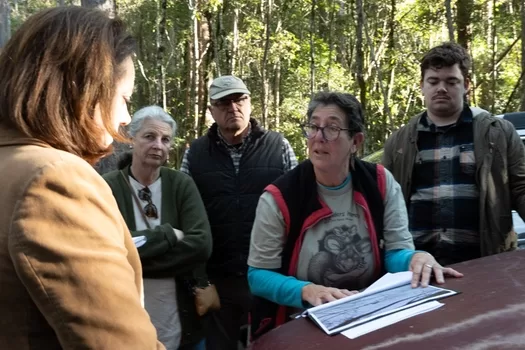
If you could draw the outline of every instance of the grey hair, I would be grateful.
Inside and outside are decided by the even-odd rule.
[[[345,114],[347,127],[349,128],[348,132],[351,138],[352,136],[359,132],[364,132],[365,126],[364,115],[362,107],[360,103],[355,96],[347,93],[322,91],[313,96],[308,106],[307,115],[308,120],[310,120],[315,109],[319,106],[334,105],[340,108]]]
[[[174,119],[166,112],[160,106],[150,105],[142,108],[135,112],[130,123],[128,127],[128,131],[131,136],[135,137],[137,133],[141,130],[146,119],[150,119],[166,123],[171,126],[172,132],[172,139],[175,135],[177,130],[177,125]]]

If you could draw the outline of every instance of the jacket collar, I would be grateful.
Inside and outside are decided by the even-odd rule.
[[[417,142],[418,130],[418,126],[421,122],[421,118],[426,117],[426,111],[423,111],[410,120],[407,126],[409,130],[409,142],[413,143]],[[465,104],[465,108],[469,108],[472,114],[472,119],[475,120],[479,119],[485,121],[487,116],[488,117],[491,115],[490,112],[478,107],[471,107]]]

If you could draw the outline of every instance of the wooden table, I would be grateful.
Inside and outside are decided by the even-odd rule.
[[[352,340],[340,335],[328,336],[308,319],[293,320],[268,333],[252,344],[251,348],[255,350],[269,349],[273,350],[296,349],[300,350],[315,349],[339,350],[346,349],[426,349],[525,349],[525,250],[521,250],[469,261],[454,265],[457,270],[466,274],[462,279],[448,279],[443,286],[463,293],[441,300],[445,305],[437,310],[408,319]]]

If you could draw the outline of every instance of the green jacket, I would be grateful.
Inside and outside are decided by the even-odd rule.
[[[481,255],[485,256],[516,249],[517,245],[517,237],[512,226],[512,209],[517,210],[521,217],[525,219],[525,149],[512,124],[504,119],[491,116],[489,112],[475,107],[471,107],[473,114],[474,152],[476,160],[476,182],[479,189],[479,214],[480,249]],[[400,183],[406,203],[410,201],[412,173],[417,154],[417,126],[423,113],[421,113],[410,120],[408,124],[392,134],[385,144],[382,164],[393,173],[396,180]]]
[[[161,167],[162,188],[161,225],[151,229],[136,231],[132,194],[120,171],[115,171],[108,173],[103,176],[111,188],[122,215],[127,224],[132,236],[146,236],[147,242],[138,249],[143,269],[143,276],[147,278],[163,278],[173,276],[177,283],[177,294],[182,331],[182,344],[192,343],[201,339],[204,335],[203,325],[196,312],[193,295],[188,286],[207,282],[205,265],[212,251],[212,241],[210,228],[205,209],[199,193],[193,180],[185,174],[179,171]],[[178,241],[172,229],[176,228],[184,232],[184,238]],[[123,169],[124,175],[129,176],[129,166]]]

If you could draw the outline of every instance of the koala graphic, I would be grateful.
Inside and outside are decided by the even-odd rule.
[[[366,259],[372,250],[370,240],[361,238],[355,225],[350,226],[344,225],[327,230],[325,237],[319,241],[319,251],[310,261],[308,269],[308,279],[317,284],[341,288],[354,289],[359,289],[359,279],[370,267]]]

